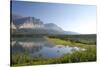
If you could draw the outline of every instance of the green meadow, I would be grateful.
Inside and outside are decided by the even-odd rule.
[[[47,40],[55,45],[63,45],[65,46],[78,47],[86,49],[83,51],[75,51],[72,53],[70,53],[66,54],[59,58],[42,58],[38,57],[32,58],[34,57],[29,57],[27,52],[25,53],[16,53],[11,55],[11,66],[17,66],[30,65],[34,65],[43,64],[41,65],[48,64],[56,64],[65,63],[69,63],[84,62],[91,62],[96,61],[96,35],[62,35],[64,36],[60,35],[62,36],[49,36],[48,35]]]

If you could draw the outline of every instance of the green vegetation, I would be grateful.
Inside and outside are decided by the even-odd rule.
[[[78,43],[89,44],[87,45],[96,44],[96,34],[88,34],[86,35],[61,35],[49,36],[49,38],[56,38],[64,40],[67,40],[68,42],[68,40],[72,42]]]
[[[92,47],[91,48],[86,50],[87,51],[78,51],[71,54],[67,54],[60,58],[50,58],[52,59],[39,58],[40,57],[34,58],[27,56],[29,55],[22,54],[24,55],[17,54],[12,56],[12,65],[17,65],[15,66],[19,65],[17,66],[24,65],[32,65],[45,64],[52,64],[65,63],[69,63],[82,62],[95,61],[96,61],[96,49]]]
[[[55,44],[56,45],[63,45],[68,46],[66,45],[74,47],[73,46],[84,48],[87,50],[83,51],[74,51],[74,52],[70,54],[69,52],[69,54],[65,54],[65,55],[59,58],[51,58],[45,59],[47,58],[42,58],[38,57],[34,58],[30,56],[29,55],[28,53],[18,54],[19,53],[15,54],[12,54],[11,60],[12,62],[11,61],[11,66],[15,66],[26,65],[31,65],[46,64],[51,64],[66,63],[70,63],[81,62],[85,62],[96,61],[96,39],[95,35],[89,35],[91,36],[87,35],[81,35],[83,36],[79,35],[80,36],[76,35],[71,35],[71,36],[69,35],[67,36],[48,36],[47,40],[50,41],[50,42]]]
[[[54,44],[57,45],[62,45],[74,47],[76,46],[77,47],[87,48],[88,47],[95,46],[95,44],[90,44],[92,45],[85,44],[78,42],[71,41],[69,40],[65,40],[54,38],[48,38],[48,42],[49,41]]]

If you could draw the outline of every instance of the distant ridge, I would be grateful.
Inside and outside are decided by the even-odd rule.
[[[52,34],[59,35],[57,34],[62,35],[68,35],[66,34],[70,35],[74,34],[78,34],[79,33],[69,31],[65,31],[61,28],[55,24],[54,23],[50,23],[44,24],[41,20],[34,17],[25,17],[14,14],[13,13],[11,20],[11,25],[12,23],[11,27],[12,26],[11,28],[13,29],[17,29],[13,32],[16,33],[25,33],[23,34],[27,33],[31,34],[29,33],[42,34]]]

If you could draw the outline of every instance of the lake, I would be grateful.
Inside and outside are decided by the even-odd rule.
[[[66,46],[60,44],[56,45],[50,42],[45,38],[47,37],[40,37],[36,38],[30,37],[19,37],[17,38],[12,38],[11,43],[11,48],[12,54],[19,53],[23,53],[27,52],[29,55],[29,56],[33,57],[37,57],[50,58],[56,58],[64,56],[64,55],[69,53],[73,53],[73,51],[85,50],[83,49],[78,47],[74,47]]]

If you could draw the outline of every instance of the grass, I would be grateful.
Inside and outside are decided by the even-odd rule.
[[[87,62],[96,61],[96,44],[95,43],[88,43],[84,44],[83,42],[79,42],[72,40],[68,39],[64,39],[57,37],[50,37],[46,39],[51,43],[52,43],[56,45],[61,45],[75,47],[85,48],[87,50],[83,51],[75,51],[71,54],[66,54],[63,56],[59,58],[47,58],[49,59],[37,57],[35,58],[29,56],[28,53],[18,54],[12,54],[11,60],[12,62],[11,61],[11,66],[16,66],[31,65],[36,65],[40,64],[38,65],[42,64],[40,65],[47,64],[55,64],[66,63],[70,63],[83,62]],[[89,40],[87,41],[89,42]]]
[[[68,40],[64,40],[56,38],[48,38],[47,40],[52,43],[56,45],[61,45],[74,47],[76,46],[77,47],[88,48],[86,47],[96,46],[92,44],[91,45],[83,44],[84,43],[79,43],[72,41]]]
[[[85,34],[83,35],[61,35],[49,36],[49,38],[56,38],[64,40],[68,40],[72,42],[85,44],[91,45],[92,44],[96,44],[96,34]]]
[[[56,58],[46,59],[38,57],[36,58],[29,57],[28,55],[22,54],[24,55],[16,54],[18,55],[13,55],[13,58],[14,60],[12,60],[13,64],[12,62],[12,66],[17,66],[30,65],[34,65],[43,64],[41,65],[46,64],[57,64],[66,63],[70,63],[83,62],[90,62],[88,61],[92,62],[90,61],[96,61],[96,49],[92,47],[89,48],[85,51],[77,51],[71,54],[66,54],[62,57],[60,58]],[[15,61],[16,63],[13,62]]]
[[[64,46],[69,45],[73,44],[69,41],[67,41],[55,38],[47,38],[47,40],[51,43],[58,45],[58,44],[61,45],[66,45]]]

